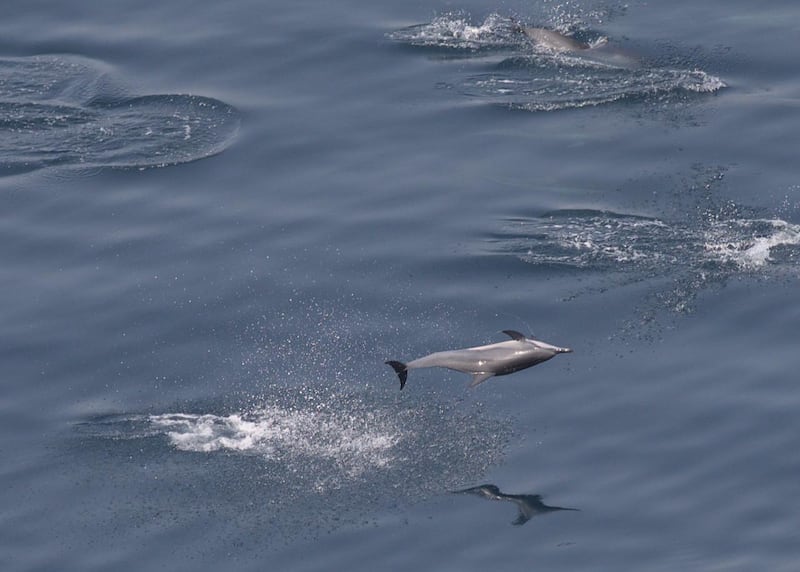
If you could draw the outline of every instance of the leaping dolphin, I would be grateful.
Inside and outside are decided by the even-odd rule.
[[[407,381],[407,373],[409,369],[433,367],[442,367],[470,374],[472,375],[471,388],[492,377],[505,375],[528,368],[548,360],[559,353],[572,353],[571,349],[558,347],[530,338],[514,330],[503,330],[512,340],[481,346],[433,353],[406,363],[391,360],[384,362],[393,368],[399,377],[401,391]]]
[[[490,500],[510,501],[516,504],[518,508],[518,518],[511,523],[515,525],[522,525],[535,516],[556,511],[579,511],[580,509],[546,505],[542,501],[542,496],[537,494],[529,495],[505,494],[497,486],[490,484],[486,484],[452,492],[459,494],[474,494]]]

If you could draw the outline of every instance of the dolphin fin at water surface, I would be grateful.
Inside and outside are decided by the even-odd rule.
[[[577,56],[583,59],[615,67],[636,68],[641,65],[640,59],[636,54],[628,53],[617,46],[610,44],[608,38],[601,35],[591,40],[586,39],[556,30],[542,27],[530,27],[512,19],[513,31],[523,36],[525,40],[539,51],[543,50],[552,54],[561,54]]]
[[[513,330],[502,331],[512,339],[507,341],[481,346],[438,352],[407,362],[392,360],[384,362],[392,367],[398,376],[401,391],[407,382],[408,370],[412,369],[434,367],[443,367],[472,375],[471,388],[492,377],[505,375],[528,368],[548,360],[560,353],[571,353],[572,349],[554,346],[532,338]]]

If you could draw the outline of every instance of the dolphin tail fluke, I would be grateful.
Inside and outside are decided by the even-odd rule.
[[[407,370],[407,366],[403,362],[390,360],[385,362],[387,364],[391,366],[397,374],[399,378],[400,382],[400,389],[402,390],[406,382],[408,373]]]

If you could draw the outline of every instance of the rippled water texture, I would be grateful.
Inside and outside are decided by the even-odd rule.
[[[233,478],[242,502],[252,494],[259,497],[259,506],[272,506],[274,526],[291,538],[324,521],[329,526],[398,503],[414,502],[468,484],[502,459],[511,433],[508,423],[490,418],[479,406],[431,401],[421,398],[384,400],[374,393],[355,393],[310,386],[289,390],[276,386],[260,397],[250,397],[236,406],[218,407],[188,405],[175,412],[151,414],[110,414],[76,424],[76,434],[83,442],[81,454],[93,465],[108,454],[122,463],[130,450],[137,450],[136,463],[168,474],[161,477],[169,482],[195,479],[188,471],[165,460],[174,456],[190,464],[203,459],[221,468],[204,479]]]
[[[148,168],[184,163],[219,153],[230,144],[238,129],[239,117],[235,109],[225,103],[209,98],[190,95],[161,95],[127,96],[112,72],[104,64],[84,58],[65,56],[40,56],[0,60],[0,174],[13,174],[54,166],[90,168],[110,167],[121,168]]]
[[[800,558],[798,519],[800,191],[797,163],[800,85],[795,52],[800,4],[781,0],[762,6],[743,0],[632,2],[609,0],[350,2],[5,0],[0,28],[0,572],[284,572],[350,571],[796,572]],[[442,368],[418,369],[403,390],[387,361],[501,341],[507,328],[572,348],[573,354],[469,388],[469,376]]]
[[[529,111],[545,111],[601,105],[624,100],[651,102],[681,101],[694,94],[715,93],[726,86],[722,79],[698,69],[666,67],[639,57],[634,53],[619,47],[603,35],[592,30],[565,27],[562,31],[567,37],[580,39],[589,49],[574,51],[564,51],[530,41],[521,31],[521,25],[511,18],[492,13],[480,25],[473,25],[463,17],[449,15],[437,17],[432,22],[393,32],[388,36],[393,40],[413,46],[444,50],[471,60],[475,72],[466,71],[464,77],[452,87],[466,96],[484,103]]]
[[[678,222],[630,214],[585,210],[563,210],[545,213],[539,217],[508,220],[501,231],[489,239],[490,252],[514,256],[532,266],[557,272],[589,272],[604,275],[611,281],[620,284],[667,277],[677,284],[672,291],[659,295],[669,308],[676,311],[688,311],[695,296],[707,288],[737,276],[798,278],[797,268],[800,257],[800,225],[775,218],[740,218],[740,208],[726,213],[707,213],[697,220]]]
[[[529,264],[601,271],[632,272],[643,275],[687,268],[699,271],[704,268],[732,272],[793,268],[800,257],[800,226],[778,219],[723,219],[711,217],[698,227],[693,224],[670,223],[659,219],[602,211],[575,211],[566,210],[547,213],[539,218],[508,220],[503,233],[493,240],[498,252],[513,253]]]

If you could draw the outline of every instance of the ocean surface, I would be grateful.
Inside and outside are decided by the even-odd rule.
[[[800,176],[797,157],[800,140],[800,4],[791,1],[601,2],[592,1],[276,2],[6,0],[0,25],[0,568],[7,572],[344,570],[797,571],[800,566]],[[575,352],[471,389],[465,374],[441,369],[413,370],[403,391],[386,360],[409,360],[432,352],[502,341],[504,328],[522,331]],[[526,39],[522,26],[555,29],[586,49],[558,51]]]

